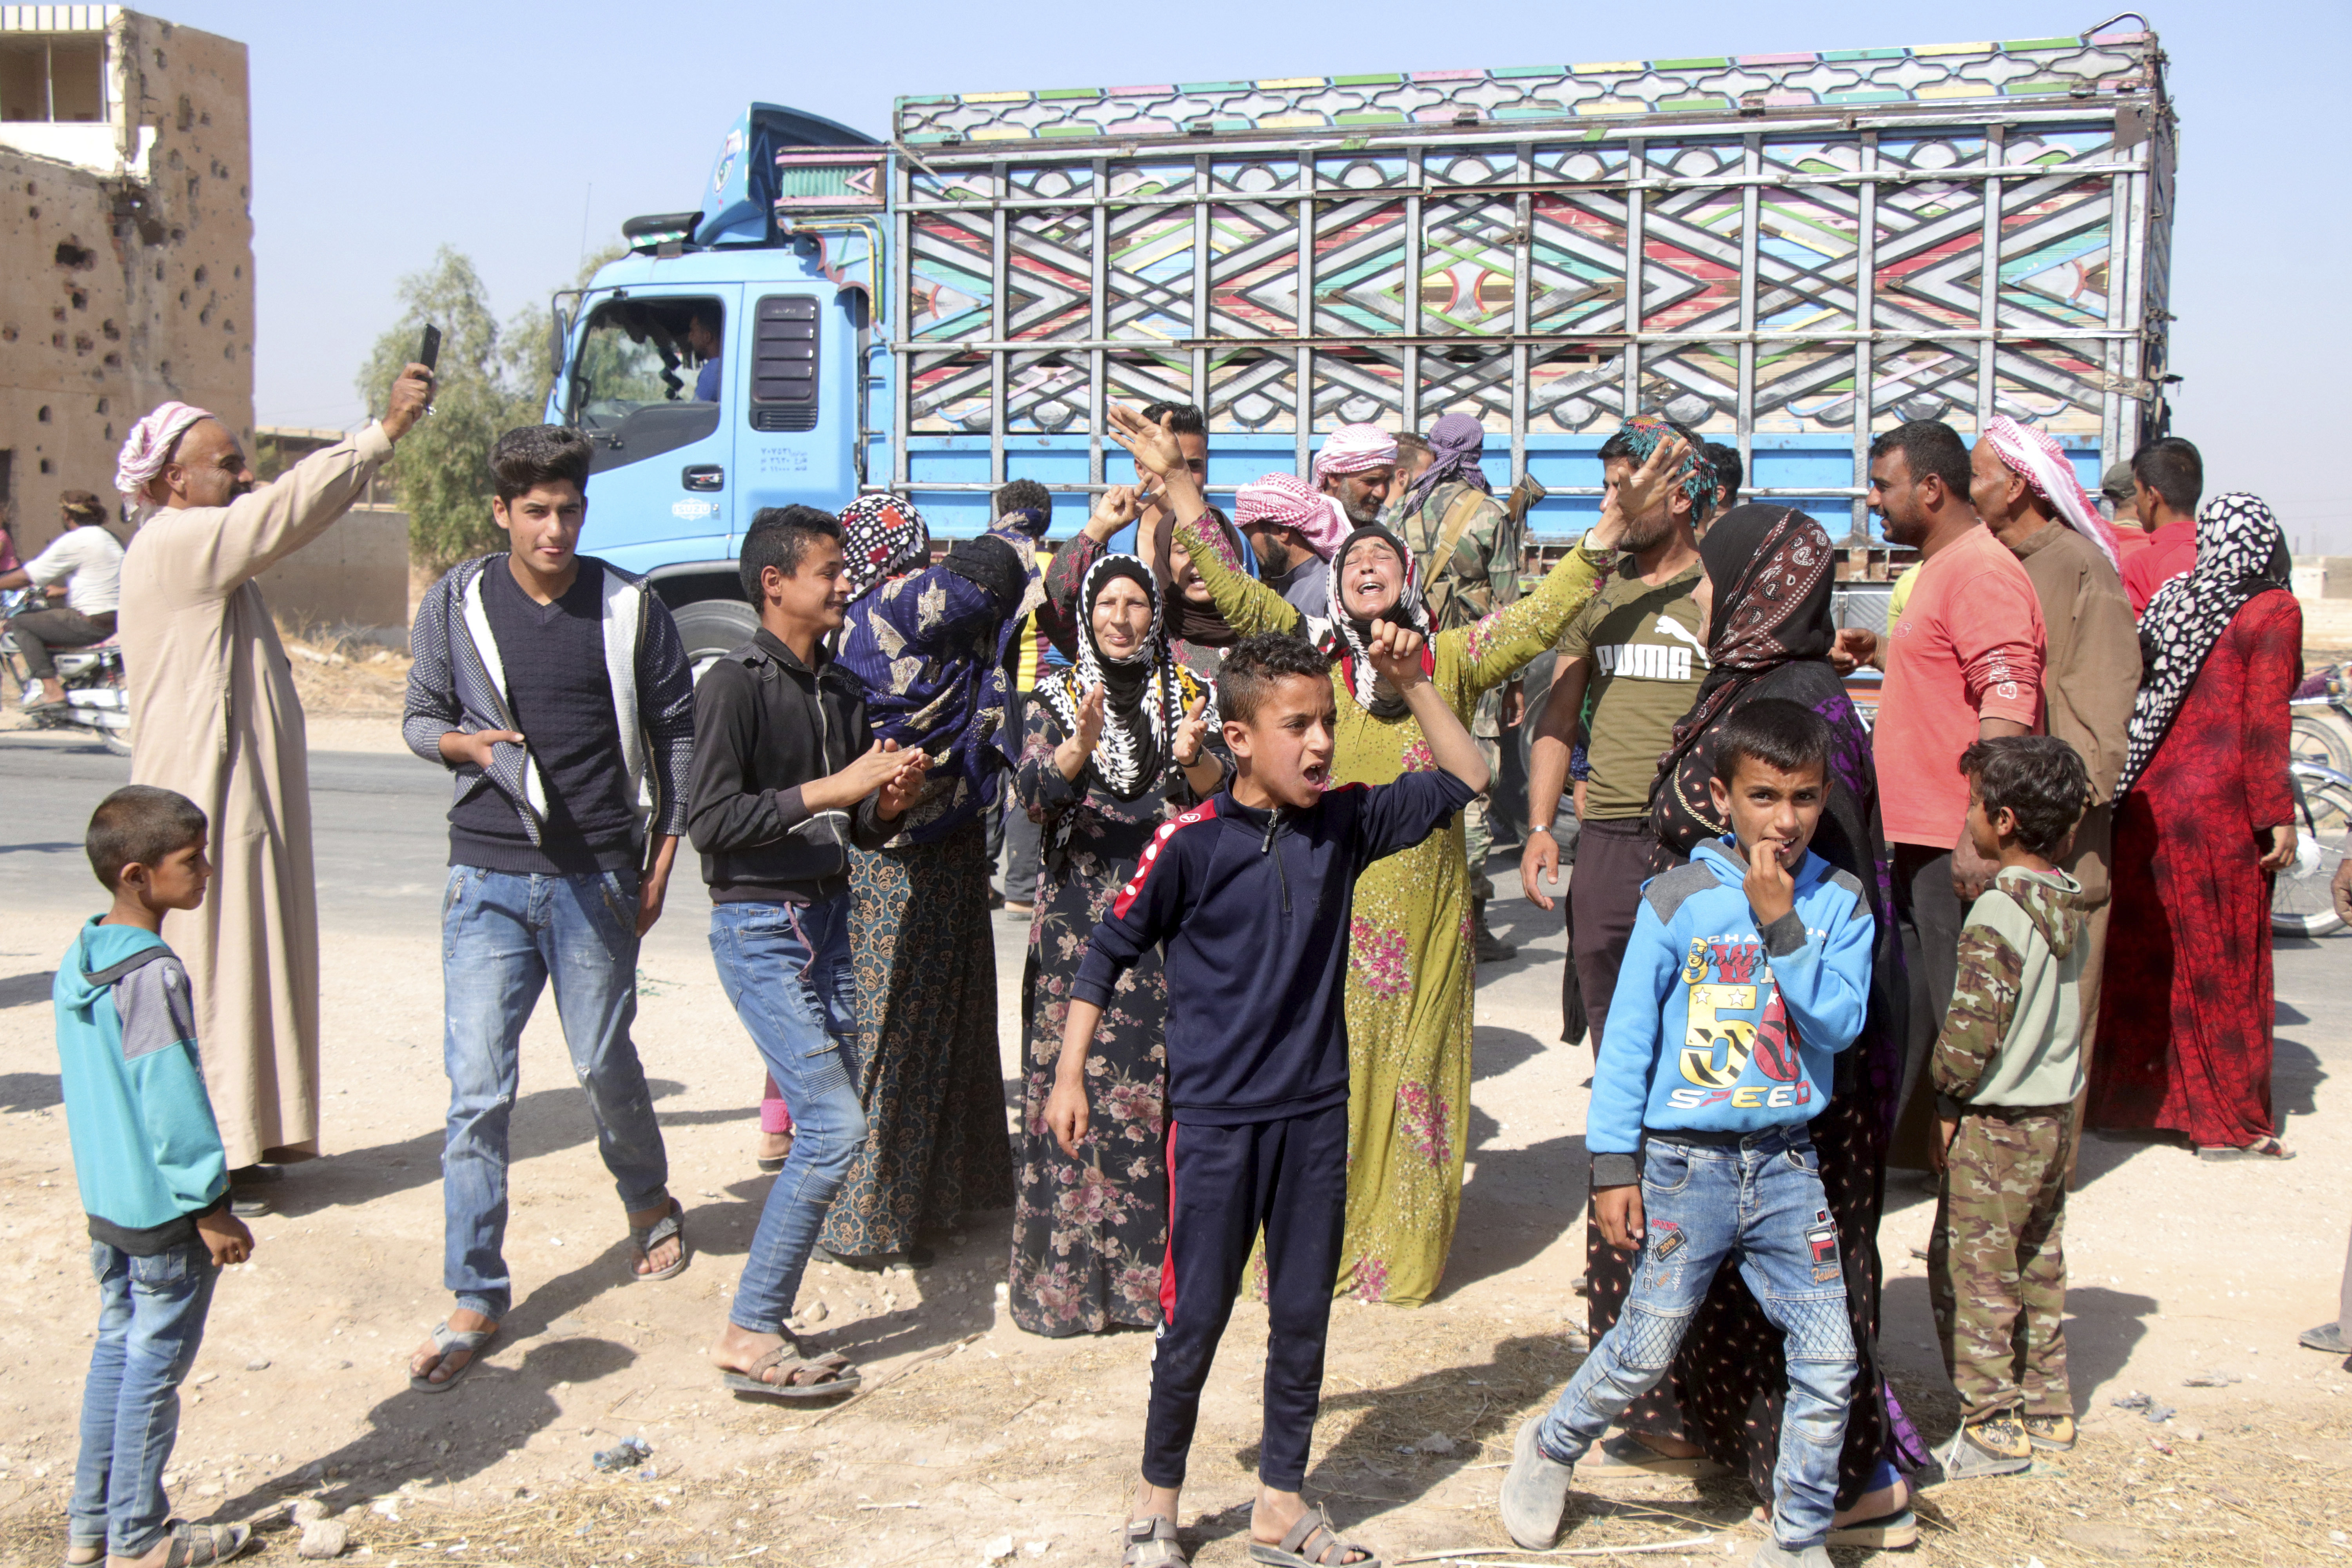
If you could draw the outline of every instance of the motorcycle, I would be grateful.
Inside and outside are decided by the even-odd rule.
[[[52,657],[58,679],[65,689],[65,701],[36,708],[25,716],[33,728],[80,731],[96,736],[110,751],[127,757],[131,752],[124,667],[120,646],[110,637],[100,643],[81,648],[54,650]],[[30,677],[13,635],[0,631],[0,665],[13,679],[18,702],[39,684]],[[0,595],[0,620],[40,607],[42,595],[29,588]]]
[[[2352,847],[2352,775],[2296,756],[2291,761],[2290,773],[2297,807],[2296,858],[2274,875],[2271,912],[2272,929],[2278,935],[2317,937],[2344,930],[2347,924],[2335,909],[2331,888],[2337,868]]]

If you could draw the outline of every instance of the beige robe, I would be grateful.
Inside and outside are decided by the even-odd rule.
[[[273,483],[221,508],[167,509],[154,513],[131,540],[122,567],[120,626],[129,686],[133,782],[176,790],[208,814],[215,876],[201,909],[170,915],[163,930],[194,981],[198,1041],[210,1095],[231,1168],[318,1155],[319,947],[304,719],[289,662],[254,576],[318,537],[362,495],[367,479],[393,451],[379,425],[310,456]]]

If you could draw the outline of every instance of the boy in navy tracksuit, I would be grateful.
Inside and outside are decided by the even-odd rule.
[[[1337,1567],[1368,1559],[1299,1498],[1315,1418],[1345,1213],[1349,1054],[1343,1003],[1354,882],[1370,862],[1413,846],[1441,827],[1485,787],[1488,772],[1470,735],[1423,678],[1419,634],[1376,621],[1370,656],[1375,668],[1405,699],[1441,771],[1407,773],[1390,785],[1329,787],[1336,706],[1326,657],[1300,640],[1271,635],[1250,637],[1230,653],[1218,677],[1220,720],[1237,770],[1230,789],[1161,827],[1092,937],[1068,1005],[1056,1082],[1044,1114],[1065,1151],[1076,1155],[1087,1127],[1087,1060],[1094,1033],[1124,971],[1151,946],[1164,944],[1170,1007],[1166,1028],[1170,1223],[1139,1492],[1127,1535],[1129,1568],[1177,1563],[1176,1510],[1203,1385],[1260,1226],[1265,1229],[1269,1320],[1259,1491],[1252,1519],[1252,1559],[1264,1563]]]
[[[251,1233],[229,1211],[226,1158],[198,1059],[188,975],[159,933],[165,911],[199,908],[209,879],[205,814],[184,796],[148,785],[114,792],[95,811],[85,843],[94,871],[113,894],[113,908],[85,924],[58,966],[53,985],[63,1100],[101,1310],[86,1384],[66,1562],[202,1564],[234,1557],[248,1538],[246,1525],[206,1527],[170,1521],[161,1481],[176,1439],[178,1389],[197,1352],[220,1268],[249,1258]]]
[[[1559,1534],[1574,1465],[1623,1410],[1664,1376],[1721,1264],[1731,1258],[1766,1316],[1783,1332],[1788,1380],[1770,1531],[1754,1563],[1830,1568],[1826,1550],[1855,1358],[1837,1239],[1806,1129],[1832,1088],[1832,1054],[1849,1047],[1864,1022],[1874,925],[1858,883],[1806,848],[1824,805],[1831,733],[1820,717],[1796,702],[1759,699],[1734,710],[1718,727],[1712,802],[1734,831],[1645,886],[1596,1068],[1587,1132],[1597,1215],[1611,1246],[1642,1252],[1622,1314],[1547,1414],[1522,1425],[1500,1502],[1506,1528],[1522,1547],[1548,1549]]]

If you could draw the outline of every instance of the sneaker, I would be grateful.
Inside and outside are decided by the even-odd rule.
[[[1962,1426],[1940,1458],[1947,1480],[1962,1480],[2017,1473],[2032,1468],[2032,1443],[2015,1412],[2005,1412]]]
[[[2075,1447],[2077,1435],[2076,1424],[2071,1415],[2029,1415],[2023,1417],[2022,1425],[2032,1448],[2068,1452]]]
[[[2338,1321],[2330,1321],[2304,1331],[2297,1342],[2302,1347],[2338,1356],[2352,1355],[2352,1342],[2347,1342]]]
[[[1534,1551],[1549,1550],[1559,1538],[1570,1493],[1574,1467],[1559,1463],[1543,1453],[1536,1442],[1541,1418],[1531,1417],[1522,1423],[1515,1439],[1514,1457],[1500,1488],[1499,1510],[1507,1532],[1520,1548]]]

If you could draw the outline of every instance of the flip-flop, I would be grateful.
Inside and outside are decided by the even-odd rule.
[[[1381,1560],[1364,1547],[1337,1533],[1320,1506],[1296,1521],[1277,1547],[1253,1541],[1249,1548],[1250,1560],[1271,1568],[1381,1568]],[[1322,1543],[1310,1554],[1306,1550],[1307,1542],[1319,1536]],[[1351,1563],[1349,1553],[1363,1553]]]
[[[1675,1457],[1660,1454],[1641,1442],[1633,1434],[1622,1432],[1591,1447],[1580,1469],[1589,1477],[1634,1471],[1652,1477],[1694,1479],[1717,1478],[1728,1473],[1725,1466],[1705,1456]]]
[[[2295,1152],[2285,1148],[2275,1136],[2260,1139],[2248,1146],[2200,1146],[2195,1152],[2200,1161],[2218,1163],[2254,1159],[2290,1160],[2295,1157]]]
[[[1832,1527],[1824,1542],[1829,1547],[1881,1550],[1904,1550],[1916,1545],[1919,1534],[1916,1514],[1908,1506],[1875,1519]],[[1769,1533],[1770,1519],[1769,1510],[1759,1505],[1751,1511],[1749,1523]]]
[[[810,1357],[796,1337],[786,1331],[783,1343],[764,1354],[744,1372],[727,1371],[722,1384],[730,1392],[787,1401],[828,1399],[855,1392],[862,1384],[862,1375],[837,1352]],[[791,1379],[802,1371],[834,1374],[823,1381],[795,1384]],[[761,1374],[778,1369],[783,1373],[783,1381],[767,1381]]]
[[[648,1273],[639,1273],[632,1262],[628,1277],[635,1282],[655,1282],[670,1279],[683,1272],[690,1261],[691,1253],[684,1234],[682,1205],[674,1197],[669,1200],[669,1213],[648,1227],[630,1226],[630,1238],[636,1262],[649,1260],[650,1250],[674,1237],[679,1244],[679,1255],[676,1262],[662,1269]]]
[[[468,1352],[468,1359],[446,1378],[436,1382],[427,1374],[412,1374],[409,1380],[412,1389],[420,1393],[436,1394],[446,1392],[464,1379],[482,1359],[482,1349],[497,1335],[498,1324],[480,1331],[457,1331],[451,1329],[446,1320],[434,1327],[432,1336],[436,1354],[445,1357],[454,1350]]]

